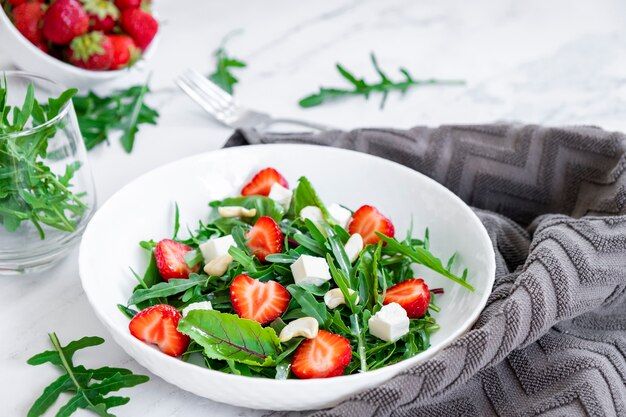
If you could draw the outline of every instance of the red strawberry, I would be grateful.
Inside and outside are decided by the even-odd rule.
[[[276,183],[278,183],[284,187],[288,187],[286,179],[277,171],[273,168],[269,167],[258,172],[247,185],[243,187],[241,194],[245,196],[256,195],[268,196],[271,190],[271,187]]]
[[[302,379],[317,378],[324,378],[342,375],[345,369],[350,363],[352,354],[350,343],[347,339],[339,335],[330,333],[321,329],[315,339],[306,339],[296,350],[291,362],[293,374]]]
[[[133,318],[129,324],[129,329],[131,334],[138,339],[146,343],[157,345],[162,352],[171,356],[179,356],[186,351],[190,341],[189,337],[177,331],[178,322],[182,317],[180,313],[172,306],[164,304],[160,304],[145,309],[140,312]]]
[[[115,0],[115,4],[120,10],[129,9],[135,9],[140,7],[141,5],[141,0]]]
[[[365,245],[370,244],[376,244],[380,239],[375,232],[379,232],[389,237],[393,237],[395,232],[392,222],[373,206],[365,205],[355,211],[348,226],[348,230],[350,234],[358,233],[362,236]]]
[[[267,255],[279,253],[282,251],[283,243],[283,233],[274,219],[267,216],[262,216],[257,221],[255,225],[247,232],[245,236],[248,246],[253,254],[262,262],[264,262]]]
[[[44,3],[44,0],[8,0],[8,3],[12,5],[14,7],[16,7],[22,4],[29,2],[34,3],[34,2],[39,3]]]
[[[184,258],[185,254],[193,249],[192,248],[181,243],[168,239],[162,239],[157,245],[154,252],[158,270],[164,281],[167,281],[172,278],[183,279],[188,278],[190,273],[194,273],[198,271],[200,265],[196,265],[194,268],[190,268],[187,264]]]
[[[287,308],[290,301],[290,294],[283,286],[274,281],[262,282],[256,279],[251,278],[245,274],[241,274],[234,279],[230,287],[230,294],[232,306],[239,317],[256,321],[263,325],[271,322],[283,314]]]
[[[88,13],[91,31],[101,31],[107,33],[113,30],[119,17],[119,9],[109,0],[86,0],[84,3],[84,10]]]
[[[57,44],[64,45],[69,44],[73,39],[86,33],[89,28],[89,18],[81,3],[77,0],[56,0],[48,9],[43,20],[43,33],[46,38],[52,42]]]
[[[114,70],[131,66],[139,59],[140,53],[139,49],[133,39],[126,35],[107,35],[111,42],[113,47],[113,61],[110,69]]]
[[[68,56],[70,63],[78,67],[90,70],[107,70],[112,66],[114,51],[110,39],[101,32],[91,32],[84,35],[74,38],[70,44]]]
[[[131,36],[142,50],[146,49],[152,41],[158,30],[159,25],[152,15],[140,9],[124,9],[122,11],[120,21],[122,29]]]
[[[413,278],[399,283],[387,289],[383,303],[385,305],[395,302],[401,305],[407,312],[408,318],[421,318],[426,314],[430,301],[430,291],[422,278],[417,279]]]
[[[44,40],[41,25],[41,20],[44,15],[44,10],[43,5],[37,2],[30,3],[23,3],[14,8],[13,15],[14,23],[19,32],[31,42],[37,45],[44,44]]]

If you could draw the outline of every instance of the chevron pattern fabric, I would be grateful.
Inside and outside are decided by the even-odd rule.
[[[496,284],[487,305],[472,330],[429,360],[407,371],[381,386],[359,394],[332,409],[313,412],[314,417],[425,416],[441,417],[468,416],[626,416],[626,136],[592,127],[551,128],[536,126],[484,125],[468,126],[418,127],[408,130],[362,129],[349,132],[332,131],[316,135],[290,134],[262,135],[252,130],[236,132],[226,146],[262,143],[309,143],[353,149],[385,157],[415,169],[437,180],[474,207],[489,233],[496,251]]]

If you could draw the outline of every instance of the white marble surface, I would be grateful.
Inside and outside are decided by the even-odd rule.
[[[239,73],[241,82],[236,91],[239,101],[279,116],[303,118],[343,128],[366,126],[408,127],[415,124],[474,123],[508,120],[548,124],[594,124],[610,130],[626,130],[626,3],[619,0],[494,0],[464,1],[390,0],[380,1],[322,0],[311,2],[272,0],[261,2],[237,0],[227,1],[159,0],[156,6],[164,19],[162,44],[148,67],[153,71],[151,101],[162,113],[159,126],[142,128],[132,155],[126,155],[116,141],[90,153],[100,203],[136,176],[171,160],[220,147],[232,131],[216,124],[174,87],[173,78],[189,66],[208,72],[212,64],[211,52],[224,34],[237,28],[245,31],[229,43],[229,51],[249,63],[249,68]],[[65,341],[85,335],[99,335],[109,339],[104,346],[79,353],[76,359],[89,365],[122,365],[144,373],[108,336],[88,305],[79,283],[75,251],[51,271],[35,276],[0,277],[3,298],[0,310],[0,416],[23,416],[46,384],[53,380],[57,371],[48,366],[30,367],[24,363],[28,357],[48,347],[46,332],[55,331]],[[401,97],[392,93],[383,112],[376,97],[369,101],[356,98],[309,110],[299,109],[296,101],[321,85],[342,85],[332,65],[339,61],[359,74],[374,76],[368,60],[369,51],[375,51],[383,67],[394,73],[395,67],[404,66],[418,77],[462,78],[468,81],[466,87],[416,89]],[[265,412],[236,408],[197,397],[154,377],[149,383],[126,392],[133,401],[114,412],[119,416],[262,416]],[[11,68],[11,57],[0,55],[0,69]]]

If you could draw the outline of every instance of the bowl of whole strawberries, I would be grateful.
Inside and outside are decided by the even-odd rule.
[[[150,0],[0,0],[3,11],[0,11],[0,45],[17,66],[25,70],[43,74],[64,84],[77,87],[85,87],[118,77],[148,58],[157,47],[159,24],[152,13]]]

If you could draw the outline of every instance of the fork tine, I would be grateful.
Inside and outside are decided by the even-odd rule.
[[[176,81],[177,85],[191,98],[205,110],[219,120],[221,120],[221,115],[223,114],[222,107],[216,103],[209,99],[207,99],[205,95],[199,92],[189,81],[186,77],[180,76]]]
[[[207,92],[207,94],[211,94],[219,98],[221,102],[228,106],[233,105],[234,103],[233,97],[207,78],[205,77],[196,70],[192,69],[186,70],[186,75],[200,88]]]
[[[188,73],[186,73],[183,75],[188,85],[195,90],[197,94],[201,95],[205,100],[209,100],[214,106],[218,108],[218,111],[225,112],[232,112],[234,106],[232,101],[227,101],[210,91],[205,88],[206,86],[201,83],[196,77],[192,76]]]

